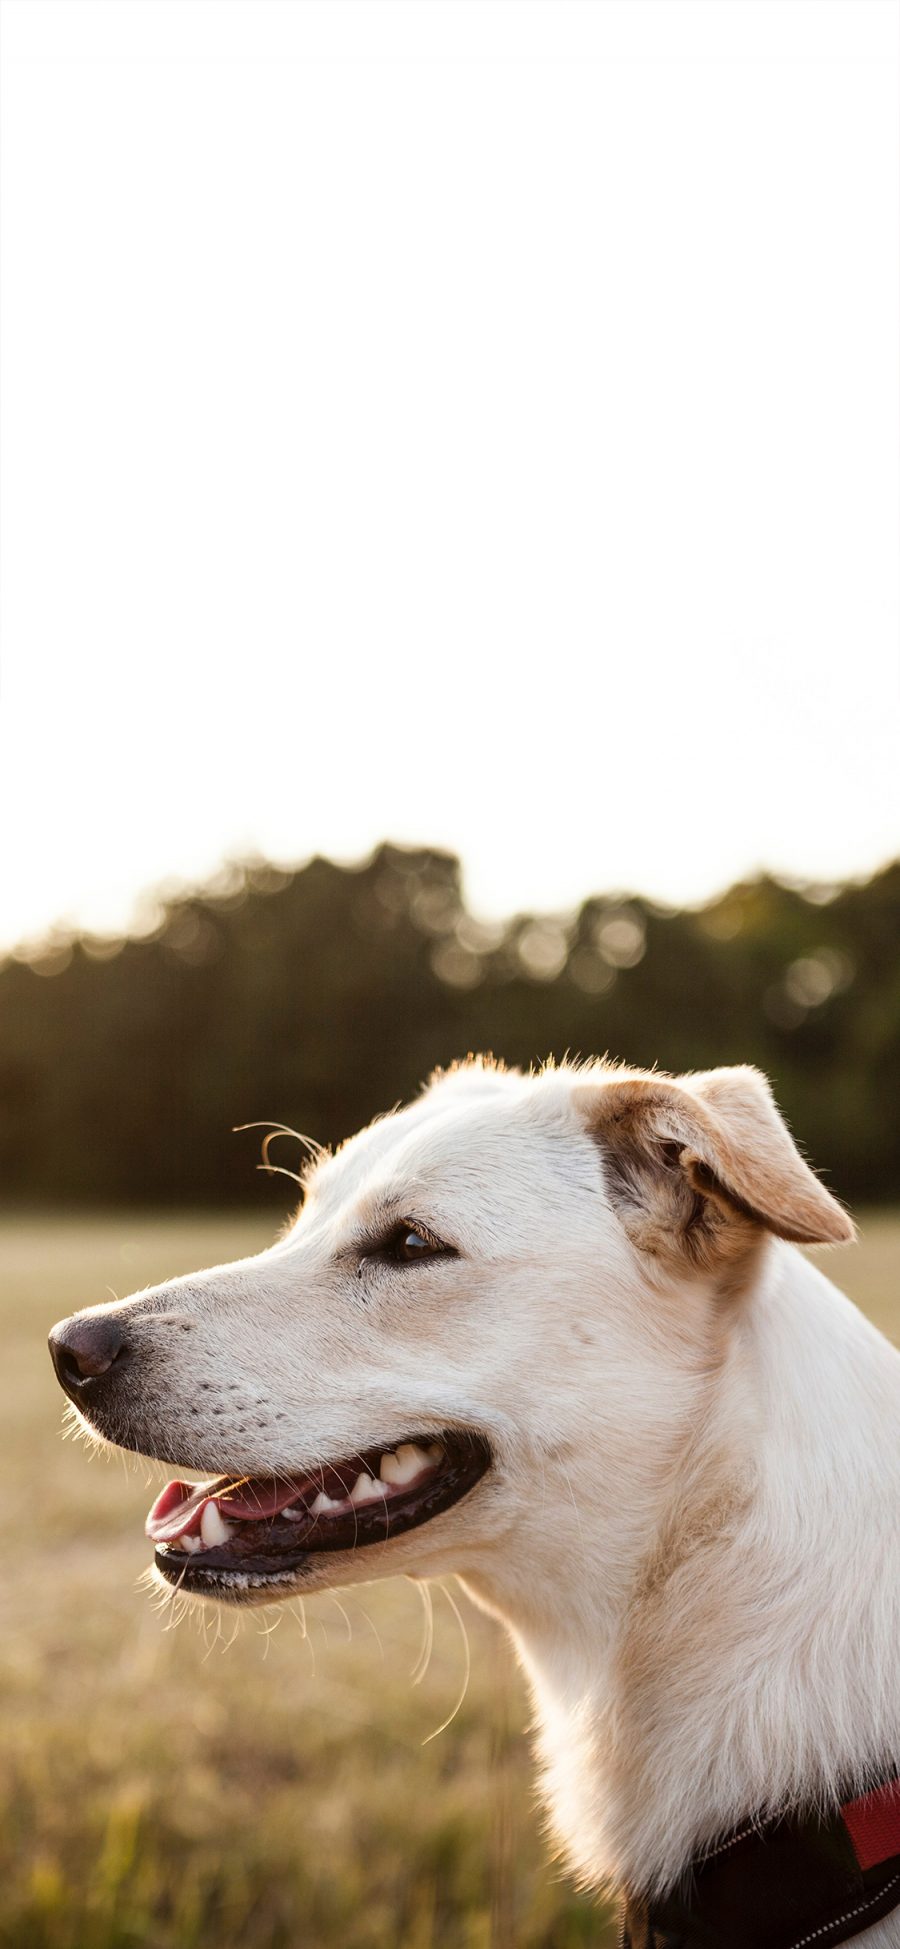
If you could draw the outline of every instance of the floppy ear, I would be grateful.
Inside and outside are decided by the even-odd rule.
[[[650,1252],[685,1255],[695,1263],[709,1265],[744,1248],[761,1227],[784,1239],[806,1244],[847,1241],[855,1236],[852,1221],[803,1161],[777,1109],[764,1076],[745,1065],[672,1078],[663,1075],[626,1072],[577,1086],[572,1098],[601,1147],[611,1199],[633,1242]]]

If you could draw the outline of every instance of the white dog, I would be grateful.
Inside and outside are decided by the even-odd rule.
[[[415,1104],[376,1123],[310,1169],[297,1221],[270,1251],[76,1315],[51,1336],[59,1376],[90,1427],[112,1442],[219,1478],[165,1489],[147,1522],[161,1579],[217,1600],[251,1604],[390,1574],[459,1574],[473,1599],[505,1621],[534,1691],[544,1792],[553,1828],[578,1876],[626,1896],[625,1942],[703,1949],[825,1949],[840,1941],[887,1949],[900,1935],[900,1355],[795,1247],[852,1237],[850,1220],[801,1159],[758,1072],[743,1067],[673,1078],[596,1064],[525,1075],[474,1061],[437,1078]]]

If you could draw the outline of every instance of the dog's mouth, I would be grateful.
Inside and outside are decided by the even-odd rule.
[[[347,1459],[292,1476],[221,1477],[199,1484],[172,1480],[157,1499],[147,1518],[146,1533],[154,1544],[156,1567],[168,1581],[188,1590],[225,1593],[230,1585],[246,1588],[292,1580],[309,1555],[386,1542],[433,1519],[464,1496],[486,1472],[492,1458],[487,1442],[478,1435],[453,1431],[404,1441],[392,1448],[372,1448]]]

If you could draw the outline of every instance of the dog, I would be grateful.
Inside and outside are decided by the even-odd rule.
[[[900,1925],[900,1355],[797,1248],[852,1239],[852,1220],[802,1159],[760,1073],[742,1066],[676,1077],[591,1061],[523,1073],[472,1057],[432,1079],[419,1098],[309,1163],[299,1214],[268,1251],[75,1314],[50,1335],[58,1376],[90,1431],[107,1442],[206,1474],[204,1483],[170,1482],[147,1519],[158,1579],[191,1595],[244,1606],[400,1573],[420,1579],[455,1572],[474,1601],[506,1624],[534,1696],[541,1788],[552,1830],[580,1882],[622,1895],[624,1943],[719,1949],[898,1948]]]

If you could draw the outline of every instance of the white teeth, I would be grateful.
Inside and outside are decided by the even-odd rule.
[[[223,1544],[231,1534],[231,1525],[225,1522],[221,1515],[215,1500],[210,1500],[204,1505],[201,1521],[201,1531],[202,1545],[207,1548],[212,1548]]]
[[[304,1521],[308,1513],[304,1505],[297,1507],[293,1506],[287,1507],[280,1512],[281,1518],[290,1522],[296,1523],[300,1523]]]
[[[331,1512],[342,1506],[340,1499],[334,1500],[324,1492],[319,1492],[310,1507],[310,1513],[314,1516]]]
[[[384,1490],[382,1486],[374,1480],[372,1476],[366,1472],[360,1472],[350,1494],[350,1503],[356,1506],[377,1500],[383,1500]]]
[[[437,1457],[433,1457],[413,1442],[400,1445],[395,1452],[381,1455],[380,1474],[382,1481],[394,1486],[405,1486],[417,1477],[422,1471],[430,1468]]]
[[[183,1551],[189,1553],[195,1553],[199,1551],[203,1548],[202,1538],[185,1534],[178,1539],[178,1544]]]

